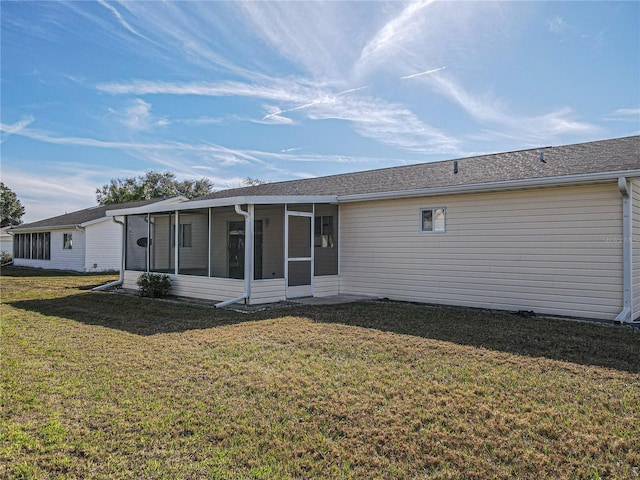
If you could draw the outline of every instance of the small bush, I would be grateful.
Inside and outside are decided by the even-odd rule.
[[[6,251],[1,251],[0,254],[0,264],[2,264],[3,265],[12,261],[12,254]]]
[[[155,298],[167,296],[171,288],[171,281],[168,275],[164,274],[150,273],[143,273],[138,279],[136,283],[139,287],[139,295]]]

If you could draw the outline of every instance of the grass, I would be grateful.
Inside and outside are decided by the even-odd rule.
[[[448,478],[638,478],[640,472],[640,330],[471,310],[375,302],[344,305],[278,309],[248,315],[193,305],[87,291],[90,286],[113,280],[112,276],[64,274],[7,268],[2,270],[2,427],[0,431],[0,477],[9,478]]]

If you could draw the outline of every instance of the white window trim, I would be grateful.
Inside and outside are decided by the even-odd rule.
[[[446,207],[426,207],[420,209],[419,220],[419,232],[423,234],[441,234],[446,233],[446,218],[447,216],[446,211]],[[435,221],[433,219],[435,215],[435,210],[442,210],[444,214],[444,230],[434,230],[436,229],[428,230],[423,230],[423,212],[428,211],[432,211],[432,225],[434,226]]]
[[[63,233],[63,250],[72,250],[73,248],[73,232],[67,232]],[[65,246],[67,245],[67,239],[71,241],[69,247]]]

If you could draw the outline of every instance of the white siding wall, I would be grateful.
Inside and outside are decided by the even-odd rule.
[[[84,231],[72,229],[65,230],[51,230],[51,243],[50,260],[24,259],[14,259],[14,265],[20,266],[50,269],[69,270],[83,272],[85,265],[84,261],[85,255],[85,235]],[[64,233],[72,233],[72,249],[68,250],[63,250],[63,237]]]
[[[635,179],[632,183],[632,242],[633,247],[632,251],[633,285],[632,291],[633,297],[633,306],[632,319],[640,319],[640,179]]]
[[[622,244],[608,239],[621,237],[622,230],[622,204],[616,183],[606,185],[573,187],[436,197],[416,199],[342,204],[341,211],[340,292],[350,294],[365,294],[402,300],[514,310],[531,310],[542,313],[612,319],[620,312],[622,305]],[[446,207],[446,233],[419,233],[420,208]]]
[[[6,252],[12,255],[13,253],[13,238],[12,236],[7,234],[8,235],[2,235],[0,238],[0,252]]]
[[[114,222],[110,218],[105,221],[87,226],[85,230],[86,240],[85,271],[89,272],[110,271],[119,271],[121,266],[122,242],[122,226]],[[75,233],[74,235],[74,250],[75,248]]]

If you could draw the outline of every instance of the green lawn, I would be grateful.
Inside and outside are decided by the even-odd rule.
[[[89,287],[114,279],[110,276],[88,276],[6,268],[2,272],[2,425],[0,431],[0,478],[413,478],[638,478],[640,474],[640,330],[461,309],[375,302],[344,305],[274,309],[248,315],[173,302],[89,291]]]

